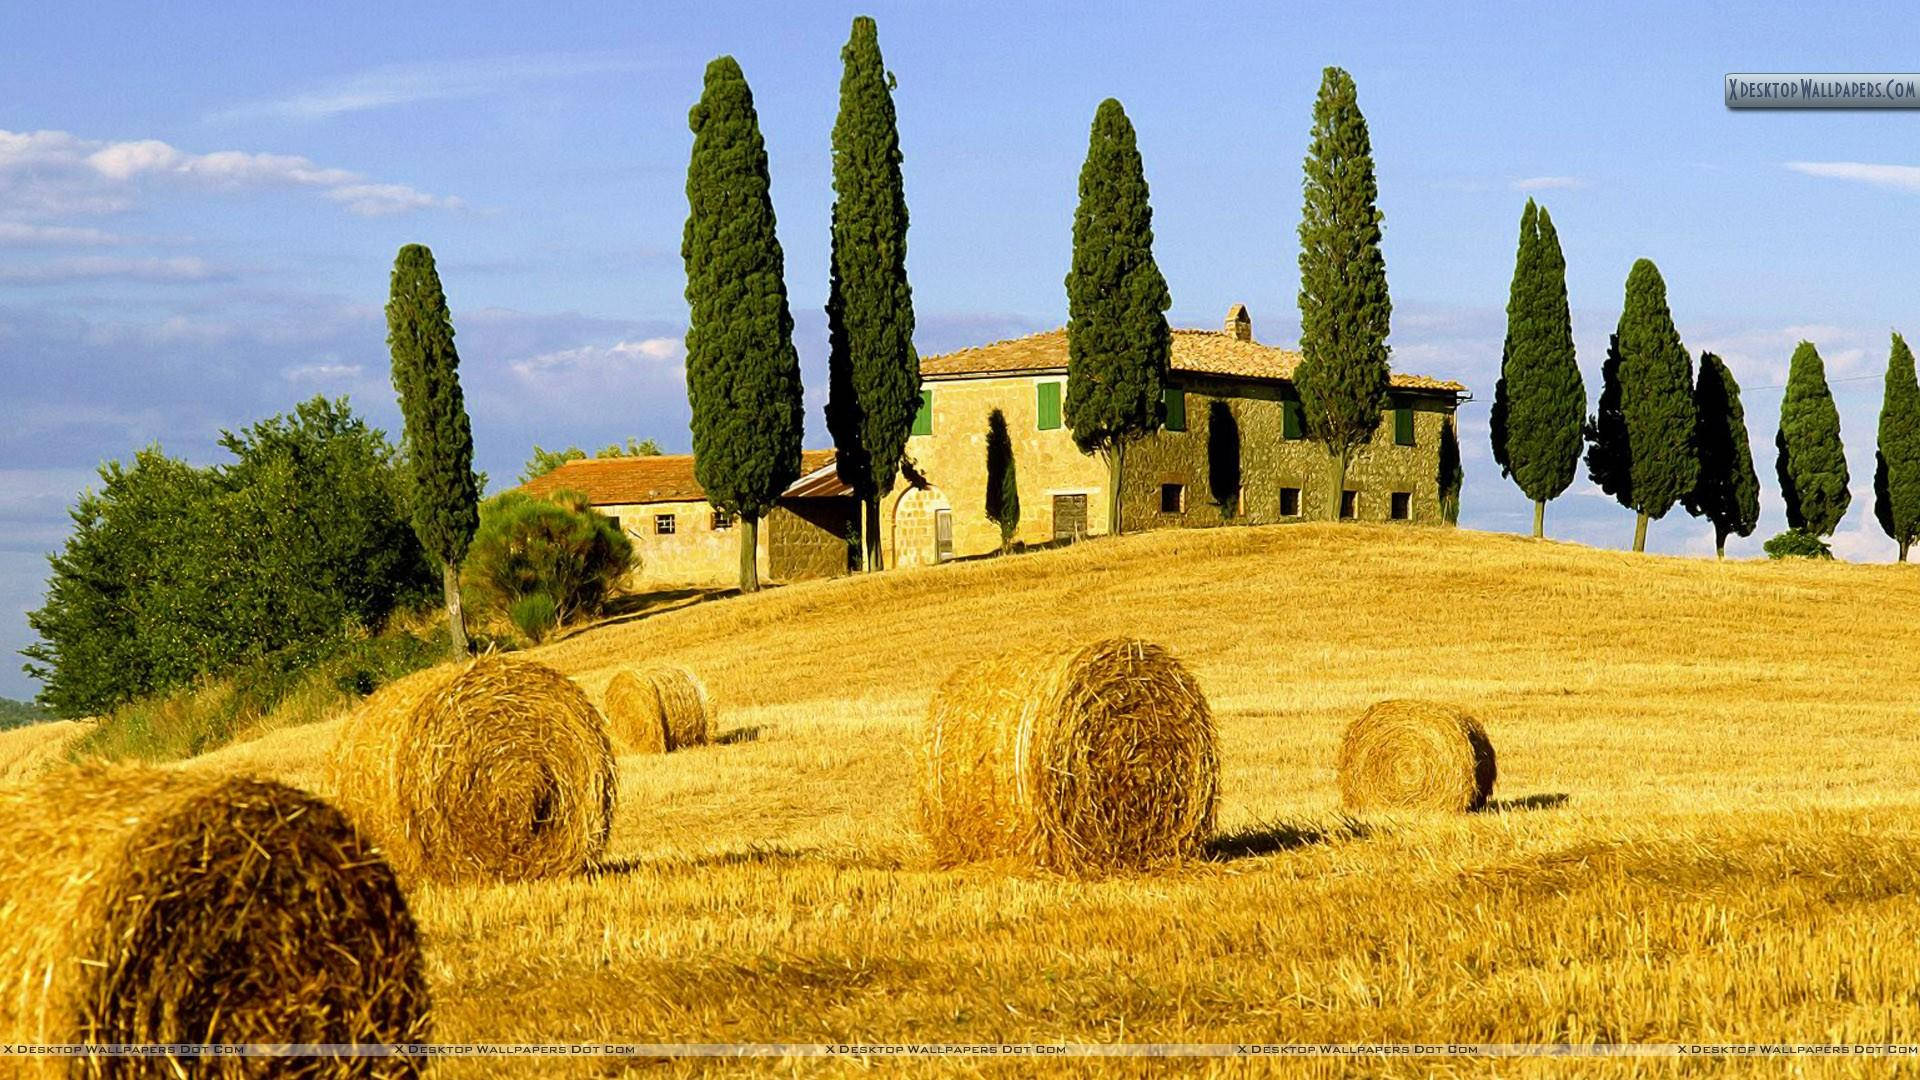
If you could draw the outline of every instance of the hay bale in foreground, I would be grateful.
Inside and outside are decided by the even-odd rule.
[[[341,802],[376,839],[402,873],[440,880],[521,880],[579,872],[606,848],[616,796],[615,768],[605,722],[581,690],[558,672],[536,662],[489,657],[417,673],[378,691],[344,722],[329,765]]]
[[[624,722],[640,728],[657,721],[665,730],[665,749],[671,751],[690,746],[706,745],[711,741],[712,711],[705,687],[689,670],[675,666],[653,666],[632,671],[633,693],[622,705],[632,710]]]
[[[1000,858],[1066,873],[1145,868],[1197,854],[1213,827],[1218,775],[1217,737],[1208,705],[1196,681],[1170,653],[1155,644],[1113,637],[1087,645],[1017,652],[963,667],[953,673],[932,698],[918,757],[921,826],[942,864]]]
[[[644,681],[631,671],[622,671],[617,673],[609,683],[604,696],[604,713],[613,741],[629,752],[643,754],[661,754],[667,752],[669,735],[658,692],[650,682]]]
[[[1336,766],[1343,804],[1350,809],[1411,809],[1461,812],[1481,809],[1491,795],[1497,774],[1493,747],[1479,721],[1464,711],[1447,703],[1419,700],[1392,700],[1376,703],[1346,729],[1340,745]]]
[[[342,813],[318,798],[272,781],[98,765],[73,769],[0,795],[0,1040],[42,1043],[392,1043],[428,1039],[429,997],[414,923],[392,871]],[[44,1071],[135,1076],[258,1076],[269,1062],[234,1058],[178,1063],[158,1058],[45,1059]],[[418,1076],[419,1060],[372,1058],[306,1063],[316,1075]]]

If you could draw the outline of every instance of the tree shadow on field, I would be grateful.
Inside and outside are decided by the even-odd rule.
[[[716,736],[713,740],[714,744],[726,746],[759,741],[762,729],[758,726],[747,726],[732,729]]]
[[[739,591],[736,587],[704,587],[693,586],[625,594],[611,598],[604,607],[602,617],[590,625],[595,628],[628,623],[711,600],[737,595]]]
[[[1571,796],[1566,793],[1544,793],[1509,799],[1496,799],[1488,801],[1482,809],[1481,813],[1502,813],[1531,810],[1542,810],[1558,808],[1569,802]]]
[[[1270,855],[1314,845],[1353,839],[1363,839],[1371,834],[1371,827],[1359,820],[1347,819],[1337,825],[1325,828],[1282,823],[1255,826],[1214,836],[1207,842],[1205,857],[1208,861],[1220,862]]]

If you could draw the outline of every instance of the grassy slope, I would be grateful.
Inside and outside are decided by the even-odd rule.
[[[593,630],[535,653],[598,692],[619,664],[671,659],[703,674],[721,710],[720,730],[745,729],[750,741],[622,762],[622,798],[610,870],[592,879],[415,893],[431,942],[441,1038],[702,1040],[1083,1039],[1197,1040],[1920,1039],[1920,795],[1920,663],[1920,573],[1909,567],[1703,563],[1436,529],[1299,526],[1153,534],[1041,554],[785,588]],[[1215,861],[1165,876],[1092,883],[929,868],[912,826],[909,746],[931,687],[957,663],[1009,643],[1120,632],[1167,643],[1196,671],[1220,718],[1226,771],[1221,822],[1232,838]],[[1499,751],[1503,812],[1455,819],[1343,819],[1330,766],[1341,724],[1385,696],[1448,697],[1481,714]],[[266,770],[311,783],[332,722],[214,753],[186,767]],[[1631,1076],[1653,1064],[1625,1060],[1586,1071]],[[445,1075],[489,1075],[500,1065],[471,1063]]]

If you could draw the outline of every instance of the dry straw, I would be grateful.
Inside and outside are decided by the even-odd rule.
[[[1197,854],[1213,827],[1218,771],[1216,736],[1210,709],[1196,681],[1165,648],[1135,640],[1114,637],[1088,645],[1017,652],[960,668],[940,687],[932,700],[919,752],[920,820],[937,859],[946,864],[976,860],[1006,860],[1072,874],[1145,868]]]
[[[705,687],[689,670],[673,666],[654,666],[621,673],[609,687],[608,710],[615,710],[614,685],[623,683],[618,717],[609,716],[618,734],[632,730],[637,752],[649,752],[641,741],[650,739],[649,730],[652,725],[659,724],[664,732],[664,750],[676,750],[690,746],[707,745],[711,740],[711,708]]]
[[[564,676],[536,662],[491,657],[417,673],[380,690],[344,722],[329,767],[341,801],[376,838],[401,872],[439,880],[522,880],[578,872],[605,850],[616,796],[614,764],[605,722],[582,691]]]
[[[620,671],[609,682],[604,697],[604,712],[613,740],[629,752],[643,754],[662,754],[668,750],[668,729],[660,705],[659,695],[651,683],[644,681],[631,671]]]
[[[139,768],[86,766],[0,793],[0,1040],[40,1043],[387,1043],[424,1041],[429,1035],[427,990],[415,927],[393,872],[339,811],[313,796],[275,782]],[[256,1076],[262,1063],[233,1058],[197,1063],[153,1059],[47,1060],[46,1070],[93,1076]],[[308,1062],[311,1075],[416,1076],[421,1063],[405,1058],[365,1058],[347,1062]]]
[[[1497,776],[1494,749],[1478,720],[1450,704],[1420,700],[1390,700],[1375,704],[1349,726],[1341,741],[1336,764],[1343,804],[1350,809],[1410,809],[1461,812],[1481,809],[1490,796]]]

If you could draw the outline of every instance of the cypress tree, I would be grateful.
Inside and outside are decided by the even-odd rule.
[[[460,567],[479,522],[479,484],[472,470],[473,448],[471,429],[458,376],[459,362],[449,310],[431,251],[425,245],[409,244],[400,248],[392,271],[387,315],[392,376],[403,418],[410,492],[409,507],[413,530],[430,555],[441,563],[444,593],[453,645],[461,655],[469,650],[459,586]]]
[[[1074,222],[1072,266],[1067,276],[1069,368],[1064,417],[1080,450],[1105,456],[1109,470],[1109,532],[1122,533],[1122,483],[1126,446],[1160,428],[1164,418],[1163,386],[1172,342],[1164,312],[1171,306],[1167,285],[1153,258],[1149,193],[1134,130],[1119,101],[1109,98],[1099,105],[1091,130],[1089,150],[1079,178],[1079,200]]]
[[[1455,417],[1449,415],[1442,426],[1438,457],[1438,488],[1440,508],[1443,520],[1450,525],[1459,523],[1460,502],[1464,481],[1464,469],[1460,453]]]
[[[1580,460],[1587,400],[1575,356],[1565,277],[1565,261],[1549,213],[1529,200],[1523,212],[1519,250],[1508,308],[1508,331],[1503,354],[1502,377],[1496,385],[1492,432],[1496,461],[1534,503],[1534,537],[1543,536],[1545,504],[1570,486]]]
[[[986,447],[985,511],[988,518],[1000,527],[1002,553],[1007,551],[1017,530],[1021,513],[1014,450],[1003,411],[995,407],[989,414]]]
[[[1916,382],[1915,358],[1901,335],[1894,333],[1876,442],[1875,514],[1883,528],[1898,546],[1899,560],[1905,562],[1912,544],[1920,537],[1920,383]]]
[[[1382,216],[1376,205],[1377,189],[1366,122],[1359,108],[1354,80],[1343,69],[1328,67],[1316,99],[1309,151],[1304,161],[1304,208],[1299,228],[1300,256],[1301,359],[1294,376],[1307,427],[1329,452],[1332,482],[1328,503],[1329,519],[1338,520],[1347,464],[1355,450],[1373,438],[1386,397],[1389,375],[1390,301],[1380,244]]]
[[[1813,343],[1802,340],[1793,352],[1776,441],[1778,452],[1776,465],[1789,527],[1817,537],[1829,536],[1841,521],[1850,502],[1849,477],[1840,434],[1839,415],[1826,380],[1823,363]]]
[[[1758,483],[1752,460],[1738,383],[1723,361],[1712,352],[1702,352],[1694,398],[1699,471],[1694,489],[1684,500],[1689,514],[1708,518],[1715,527],[1717,557],[1723,558],[1728,535],[1751,536],[1758,522]]]
[[[784,257],[777,238],[766,155],[749,86],[733,57],[723,56],[707,65],[702,97],[688,118],[695,137],[687,178],[689,209],[682,250],[687,276],[686,297],[691,308],[686,364],[696,478],[713,506],[736,514],[741,524],[740,580],[742,592],[757,590],[758,521],[799,474],[803,423],[802,384],[784,278]]]
[[[1634,551],[1644,551],[1648,520],[1657,520],[1694,488],[1699,466],[1695,445],[1692,363],[1673,323],[1662,278],[1651,260],[1639,259],[1627,278],[1625,304],[1603,368],[1603,386],[1597,415],[1588,420],[1588,469],[1593,482],[1637,514]]]
[[[907,211],[892,89],[895,81],[882,62],[874,20],[863,15],[854,20],[850,38],[843,51],[840,110],[832,135],[836,199],[832,211],[829,297],[826,305],[829,335],[829,396],[825,416],[836,447],[836,472],[864,504],[866,527],[865,567],[881,569],[880,498],[892,488],[919,403],[918,357],[912,342],[915,322],[906,268]]]

